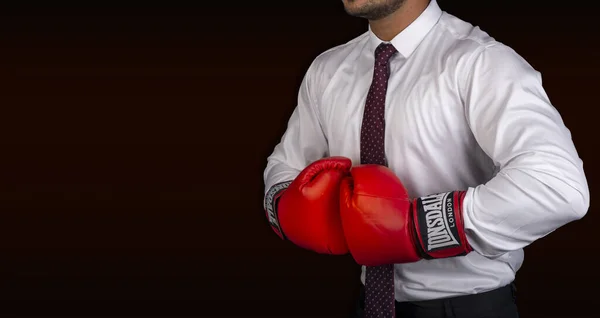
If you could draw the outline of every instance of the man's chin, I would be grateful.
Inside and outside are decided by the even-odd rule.
[[[347,8],[346,11],[347,14],[353,17],[361,18],[373,21],[379,20],[385,18],[386,15],[377,14],[372,12],[370,12],[363,10],[352,10],[352,8]]]
[[[346,13],[351,16],[355,17],[364,18],[373,21],[382,19],[392,14],[400,8],[405,2],[405,0],[389,0],[380,2],[369,0],[343,0]]]
[[[369,0],[343,0],[344,7],[347,13],[353,16],[357,16],[355,15],[361,16],[364,11],[368,11],[367,6],[369,6]]]

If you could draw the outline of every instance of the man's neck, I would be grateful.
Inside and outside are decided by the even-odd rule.
[[[382,19],[369,21],[369,23],[371,30],[377,37],[383,41],[390,41],[418,18],[427,7],[430,1],[416,0],[415,1],[407,0],[405,4],[395,12],[388,16]]]

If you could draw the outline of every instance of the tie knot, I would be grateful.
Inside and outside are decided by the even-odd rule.
[[[391,44],[387,43],[382,43],[376,48],[375,53],[375,60],[379,63],[387,63],[392,56],[397,52],[396,48]]]

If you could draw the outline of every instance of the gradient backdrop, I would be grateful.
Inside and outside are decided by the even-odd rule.
[[[352,305],[358,285],[358,268],[349,257],[328,257],[306,252],[278,239],[271,231],[262,212],[262,174],[267,157],[282,134],[293,109],[299,84],[312,58],[328,48],[346,42],[366,30],[365,22],[346,15],[339,0],[263,3],[223,1],[193,6],[132,6],[26,7],[3,9],[0,21],[0,292],[0,315],[125,316],[129,315],[275,317],[298,316],[343,317]],[[517,278],[521,317],[591,317],[597,309],[598,209],[594,207],[595,179],[598,174],[598,117],[592,114],[598,106],[600,58],[597,17],[592,17],[593,8],[576,2],[460,1],[439,0],[442,8],[484,29],[501,41],[513,47],[543,74],[545,88],[567,123],[583,160],[592,193],[592,206],[584,220],[570,224],[526,248],[526,261]]]

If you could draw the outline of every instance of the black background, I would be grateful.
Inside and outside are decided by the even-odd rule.
[[[263,172],[267,158],[284,130],[296,100],[298,86],[310,62],[318,53],[351,39],[366,30],[366,22],[346,15],[340,1],[245,3],[211,1],[190,6],[143,5],[114,7],[86,4],[76,6],[24,6],[3,9],[0,24],[0,288],[2,292],[0,314],[76,316],[97,315],[283,316],[343,317],[352,304],[358,284],[358,269],[349,257],[328,257],[304,251],[278,239],[269,229],[262,210]],[[499,40],[513,47],[543,74],[545,88],[567,124],[583,160],[592,194],[592,206],[584,219],[561,228],[526,249],[526,260],[517,277],[519,303],[522,317],[563,317],[592,316],[597,307],[598,217],[594,207],[594,176],[598,174],[594,152],[598,146],[596,109],[598,105],[599,37],[594,8],[576,2],[474,1],[445,1],[439,3],[445,10],[480,27]]]

